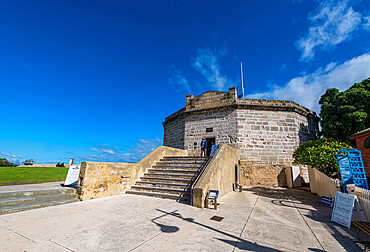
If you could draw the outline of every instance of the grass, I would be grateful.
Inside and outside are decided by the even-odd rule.
[[[0,167],[0,186],[10,185],[29,184],[51,182],[64,181],[66,177],[68,172],[68,168],[62,167]]]

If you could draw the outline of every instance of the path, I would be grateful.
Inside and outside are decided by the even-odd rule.
[[[364,245],[355,243],[356,230],[350,230],[330,222],[331,209],[321,205],[319,196],[307,192],[291,189],[267,189],[253,188],[241,193],[233,192],[220,199],[218,210],[196,208],[170,200],[125,194],[111,197],[5,215],[0,216],[0,251],[324,251],[361,251]],[[209,219],[215,215],[225,218],[219,222]]]

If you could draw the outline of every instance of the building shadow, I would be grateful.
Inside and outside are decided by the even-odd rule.
[[[264,191],[260,195],[267,198],[271,198],[271,202],[275,205],[293,208],[300,210],[301,215],[317,222],[324,223],[329,230],[333,238],[339,242],[343,248],[344,248],[348,251],[363,251],[363,247],[361,245],[370,241],[368,235],[367,240],[361,241],[353,239],[357,234],[358,228],[354,227],[348,229],[339,225],[331,221],[331,214],[332,210],[331,207],[323,205],[319,196],[310,192],[294,189],[287,189],[259,188]],[[255,194],[259,193],[255,190],[248,190]]]
[[[311,124],[306,125],[302,123],[300,123],[299,126],[298,136],[299,140],[299,145],[300,145],[308,141],[316,140],[319,139],[319,128],[317,127],[315,127],[315,125],[311,123]]]
[[[177,210],[171,212],[167,212],[163,210],[157,209],[156,210],[164,214],[160,216],[153,219],[156,220],[169,215],[187,222],[207,229],[216,232],[225,236],[229,237],[231,239],[213,238],[230,245],[241,250],[256,251],[276,252],[283,251],[287,251],[284,249],[285,250],[280,250],[272,248],[255,243],[249,241],[242,238],[218,229],[212,227],[196,221],[192,218],[185,218],[179,213],[177,213]],[[165,232],[173,226],[168,226],[167,225],[168,229],[165,228],[163,232]],[[163,226],[167,226],[165,225],[160,225]],[[321,250],[316,250],[319,251],[323,251]],[[179,230],[177,227],[177,231]]]

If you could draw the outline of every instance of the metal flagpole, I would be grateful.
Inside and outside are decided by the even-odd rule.
[[[241,73],[242,87],[243,99],[244,97],[244,90],[243,79],[243,75],[242,62],[241,63]]]

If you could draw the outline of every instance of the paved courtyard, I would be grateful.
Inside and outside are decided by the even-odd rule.
[[[354,251],[363,251],[364,247],[361,243],[357,243],[356,228],[349,230],[339,225],[330,222],[331,208],[321,205],[319,196],[307,192],[293,189],[276,189],[252,188],[241,193],[233,192],[220,199],[218,210],[196,208],[170,200],[125,194],[123,195],[33,210],[0,216],[0,251],[191,251]],[[219,222],[210,219],[214,215],[224,218]]]

